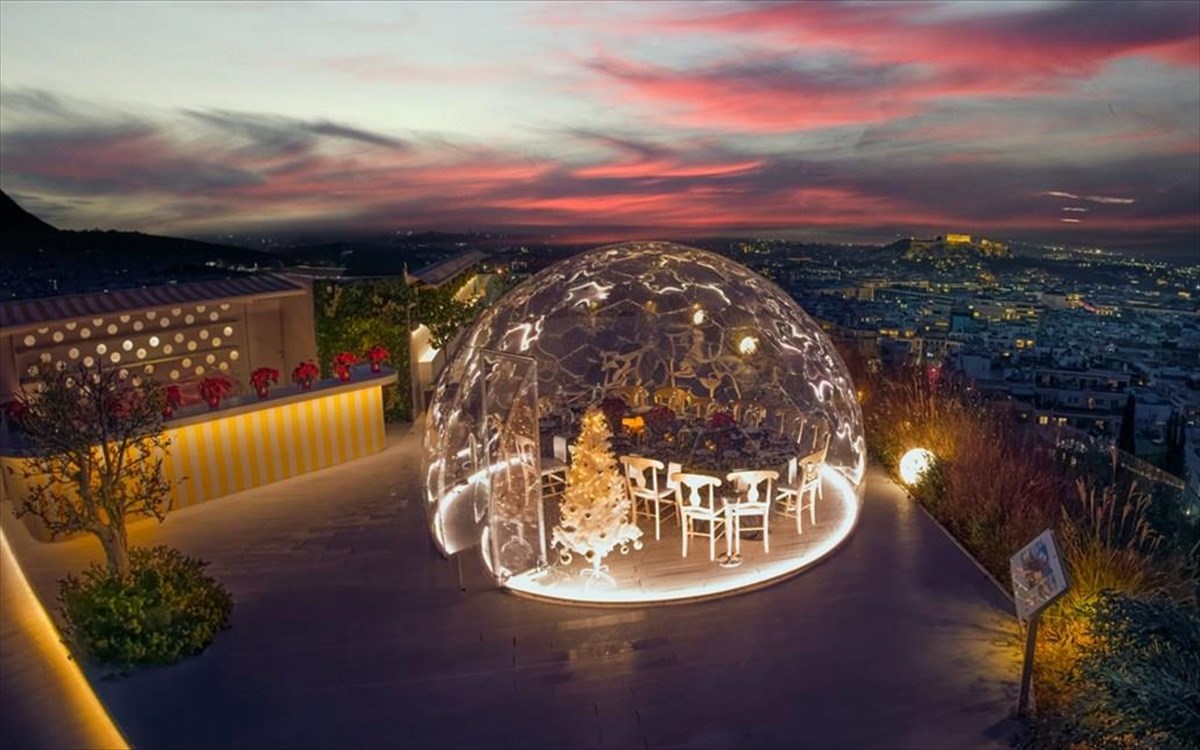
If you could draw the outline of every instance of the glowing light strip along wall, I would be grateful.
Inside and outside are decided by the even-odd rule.
[[[67,725],[47,729],[47,734],[62,742],[65,736],[72,736],[72,741],[89,747],[123,749],[129,746],[75,661],[70,656],[45,608],[32,589],[10,546],[6,533],[0,527],[0,565],[5,615],[16,630],[13,644],[29,650],[13,659],[35,661],[41,668],[35,676],[46,689],[31,697],[46,707],[44,711],[58,716],[43,719],[54,719]]]
[[[183,507],[334,465],[381,451],[385,445],[382,387],[371,387],[313,398],[166,430],[171,443],[164,473],[172,483],[171,508]]]

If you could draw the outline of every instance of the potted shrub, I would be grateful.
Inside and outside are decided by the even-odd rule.
[[[342,382],[349,381],[351,377],[351,367],[360,361],[357,355],[351,352],[345,351],[335,356],[332,362],[333,371]]]
[[[233,384],[228,378],[218,375],[203,378],[200,384],[200,393],[202,398],[207,402],[210,409],[215,409],[219,407],[221,399],[227,396],[232,392]]]
[[[293,371],[292,378],[303,390],[310,390],[313,384],[320,374],[318,366],[311,360],[302,361]]]
[[[655,436],[660,438],[674,431],[677,426],[677,414],[667,405],[657,405],[645,414],[645,422],[647,427]]]
[[[622,419],[626,414],[628,410],[628,406],[622,398],[615,396],[609,396],[600,403],[599,409],[608,420],[610,431],[614,433],[619,433],[622,429]]]
[[[182,393],[179,385],[168,385],[164,390],[164,407],[162,411],[163,418],[171,418],[176,410],[182,405]]]
[[[710,416],[707,427],[710,431],[717,432],[731,429],[736,426],[737,422],[729,411],[717,411]]]
[[[5,420],[12,429],[20,429],[23,420],[29,409],[24,402],[19,400],[11,400],[0,404],[0,413],[2,413]]]
[[[379,373],[382,365],[390,357],[390,353],[387,349],[380,345],[375,345],[364,354],[370,365],[371,373]]]
[[[259,399],[263,399],[267,398],[270,384],[278,383],[280,374],[277,369],[265,367],[261,367],[254,370],[251,374],[250,381]]]

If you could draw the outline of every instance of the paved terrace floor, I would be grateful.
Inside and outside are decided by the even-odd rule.
[[[859,528],[847,543],[819,566],[767,589],[708,602],[653,607],[589,608],[531,601],[490,588],[473,553],[461,561],[466,591],[460,590],[458,566],[435,553],[427,534],[419,487],[418,437],[408,429],[397,429],[383,454],[173,513],[164,524],[139,523],[131,533],[135,544],[167,543],[206,560],[237,599],[232,624],[204,654],[173,667],[145,670],[121,679],[93,679],[97,692],[132,745],[141,748],[228,747],[633,747],[943,748],[1006,747],[1014,730],[1007,715],[1015,701],[1020,662],[1010,604],[950,540],[881,473],[871,474]],[[43,545],[30,539],[5,506],[3,522],[35,589],[50,602],[61,574],[100,557],[99,545],[88,539]],[[4,711],[5,747],[54,742],[51,736],[13,735],[11,712]],[[61,708],[47,698],[25,708],[52,724]],[[4,676],[5,696],[39,675],[28,670]]]

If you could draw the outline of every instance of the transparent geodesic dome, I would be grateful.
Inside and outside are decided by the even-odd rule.
[[[539,425],[595,404],[614,393],[626,394],[640,386],[649,395],[663,388],[681,389],[714,410],[749,405],[762,411],[761,429],[791,437],[800,456],[819,442],[826,444],[825,464],[856,499],[865,468],[865,446],[855,388],[831,341],[789,295],[772,282],[732,260],[710,252],[667,242],[632,242],[598,248],[560,262],[516,287],[488,309],[465,335],[438,382],[428,411],[425,440],[427,499],[431,529],[439,549],[447,555],[483,542],[485,560],[500,580],[547,564],[544,546],[546,520],[537,474],[553,454],[547,435],[539,433]],[[514,432],[532,444],[533,463],[515,471],[502,442]],[[498,543],[499,534],[510,534],[515,522],[528,549],[507,561]]]

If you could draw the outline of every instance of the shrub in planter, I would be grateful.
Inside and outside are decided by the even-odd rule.
[[[202,651],[221,629],[227,628],[233,605],[233,599],[220,583],[202,572],[208,563],[183,555],[179,550],[158,546],[130,549],[130,573],[126,578],[110,574],[105,567],[94,564],[78,576],[68,575],[60,584],[59,599],[64,620],[66,641],[76,655],[97,664],[124,669],[139,665],[168,664]]]
[[[1072,687],[1068,695],[1050,710],[1042,709],[1042,693],[1038,693],[1038,714],[1024,745],[1029,748],[1119,750],[1187,750],[1199,747],[1200,729],[1200,614],[1193,604],[1181,603],[1163,594],[1137,595],[1105,590],[1074,606],[1081,636],[1065,670]]]

